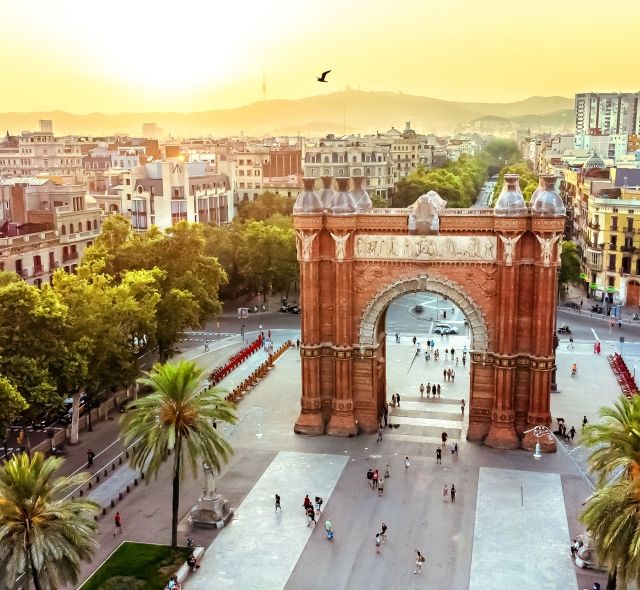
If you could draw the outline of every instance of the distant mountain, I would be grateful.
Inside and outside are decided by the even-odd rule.
[[[142,123],[153,122],[173,136],[211,135],[216,136],[234,135],[286,134],[321,134],[329,132],[365,132],[385,131],[393,125],[401,129],[408,120],[414,129],[422,133],[451,131],[485,116],[507,117],[538,116],[573,108],[573,99],[561,97],[533,97],[513,103],[476,103],[454,102],[400,93],[347,91],[291,100],[269,100],[231,109],[222,109],[190,113],[164,112],[147,112],[111,114],[95,113],[80,115],[62,111],[0,113],[0,130],[8,129],[13,135],[24,130],[35,130],[39,119],[53,119],[55,133],[66,134],[99,135],[122,132],[139,136]]]
[[[573,132],[575,125],[574,109],[563,110],[542,114],[531,114],[512,117],[492,116],[494,115],[482,117],[471,122],[468,127],[476,131],[488,133],[501,132],[510,129],[528,128],[533,131],[558,131],[556,132],[568,131]]]

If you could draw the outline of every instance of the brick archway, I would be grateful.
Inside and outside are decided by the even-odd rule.
[[[375,209],[364,212],[322,211],[316,198],[307,194],[309,211],[294,214],[301,279],[302,331],[301,346],[302,384],[301,411],[294,428],[297,433],[348,436],[376,431],[386,394],[386,360],[385,311],[389,303],[406,292],[427,291],[446,296],[464,312],[472,331],[469,370],[470,385],[467,438],[497,448],[534,447],[535,436],[523,434],[534,425],[550,425],[550,393],[555,367],[554,333],[557,284],[564,216],[540,216],[528,212],[513,217],[497,215],[490,209],[444,209],[436,225],[415,225],[410,209]]]
[[[472,335],[471,350],[486,352],[489,348],[489,334],[484,315],[478,305],[466,294],[461,286],[449,280],[440,278],[432,278],[426,275],[404,279],[388,284],[377,292],[362,313],[359,334],[360,347],[373,346],[376,340],[376,329],[378,321],[381,315],[392,302],[403,295],[425,291],[443,296],[452,302],[463,312],[470,326]]]

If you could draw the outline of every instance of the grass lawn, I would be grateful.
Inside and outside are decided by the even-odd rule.
[[[180,547],[174,552],[169,546],[129,542],[123,542],[118,548],[85,583],[81,586],[81,590],[162,590],[170,577],[186,559],[190,551],[187,547]]]

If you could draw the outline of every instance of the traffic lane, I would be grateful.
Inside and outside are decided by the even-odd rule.
[[[258,331],[261,324],[264,330],[273,329],[300,329],[301,315],[287,312],[270,311],[268,312],[259,312],[250,314],[243,321],[245,328],[245,332]],[[206,322],[202,332],[217,334],[218,330],[222,333],[229,333],[236,334],[240,333],[240,325],[241,321],[236,317],[220,317],[219,320],[210,320]]]
[[[571,334],[557,334],[561,340],[568,340],[570,336],[576,339],[582,339],[595,340],[594,331],[599,339],[604,340],[614,340],[618,341],[621,336],[624,336],[626,342],[640,342],[640,325],[636,324],[623,323],[620,329],[616,323],[611,327],[609,316],[602,316],[598,314],[588,315],[578,315],[559,307],[557,315],[557,325],[559,328],[565,322],[571,330]]]

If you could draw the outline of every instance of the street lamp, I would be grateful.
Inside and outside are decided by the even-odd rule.
[[[524,432],[526,434],[532,432],[536,438],[536,442],[534,454],[533,453],[534,458],[539,459],[542,457],[540,441],[540,438],[544,436],[550,436],[555,439],[553,432],[545,425],[538,425]]]

